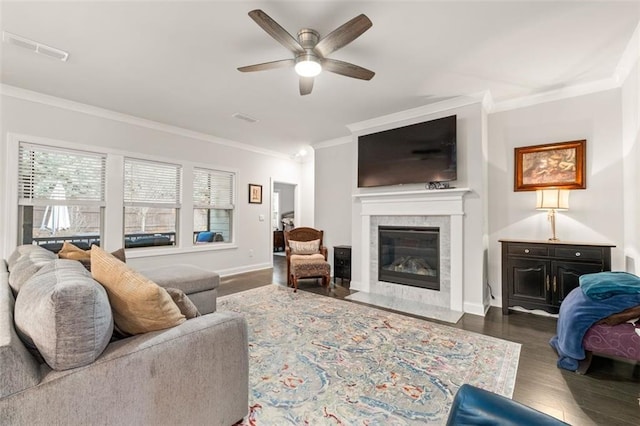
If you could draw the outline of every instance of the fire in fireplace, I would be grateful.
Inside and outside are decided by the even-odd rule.
[[[405,227],[379,226],[378,231],[378,280],[382,281],[435,290],[440,290],[440,277],[439,228],[427,227]]]

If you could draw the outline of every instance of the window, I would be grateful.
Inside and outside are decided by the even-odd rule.
[[[103,211],[105,203],[105,183],[106,155],[21,142],[19,147],[18,182],[19,228],[19,244],[34,243],[54,251],[59,251],[63,241],[70,241],[83,248],[88,249],[92,243],[99,243],[103,224]]]
[[[194,213],[194,240],[195,244],[214,242],[232,242],[232,228],[234,208],[234,188],[235,174],[230,172],[195,168],[194,173],[193,195]]]
[[[124,244],[126,248],[175,245],[180,203],[181,181],[181,165],[129,158],[124,159]]]

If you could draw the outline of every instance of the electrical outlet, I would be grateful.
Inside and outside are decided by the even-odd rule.
[[[254,255],[254,251],[253,249],[249,249],[249,256],[251,259]]]
[[[259,216],[259,220],[260,222],[264,222],[265,220],[265,216],[264,214],[260,214]]]

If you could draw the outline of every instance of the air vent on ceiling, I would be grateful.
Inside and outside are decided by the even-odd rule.
[[[49,46],[43,44],[5,31],[3,31],[2,37],[4,42],[10,44],[21,47],[36,53],[56,59],[63,61],[67,61],[69,54],[62,50]]]
[[[235,113],[231,115],[233,116],[232,117],[242,120],[243,120],[250,123],[254,123],[258,122],[258,120],[245,114],[239,113]]]

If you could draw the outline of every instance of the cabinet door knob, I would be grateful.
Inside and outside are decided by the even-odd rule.
[[[549,275],[547,275],[546,278],[546,290],[548,293],[550,289],[549,280]]]
[[[556,293],[557,293],[557,280],[556,276],[554,276],[553,281],[553,292]]]
[[[576,252],[575,254],[577,257],[581,256],[581,253],[580,252]]]
[[[525,249],[524,252],[528,254],[530,251],[529,249]]]

